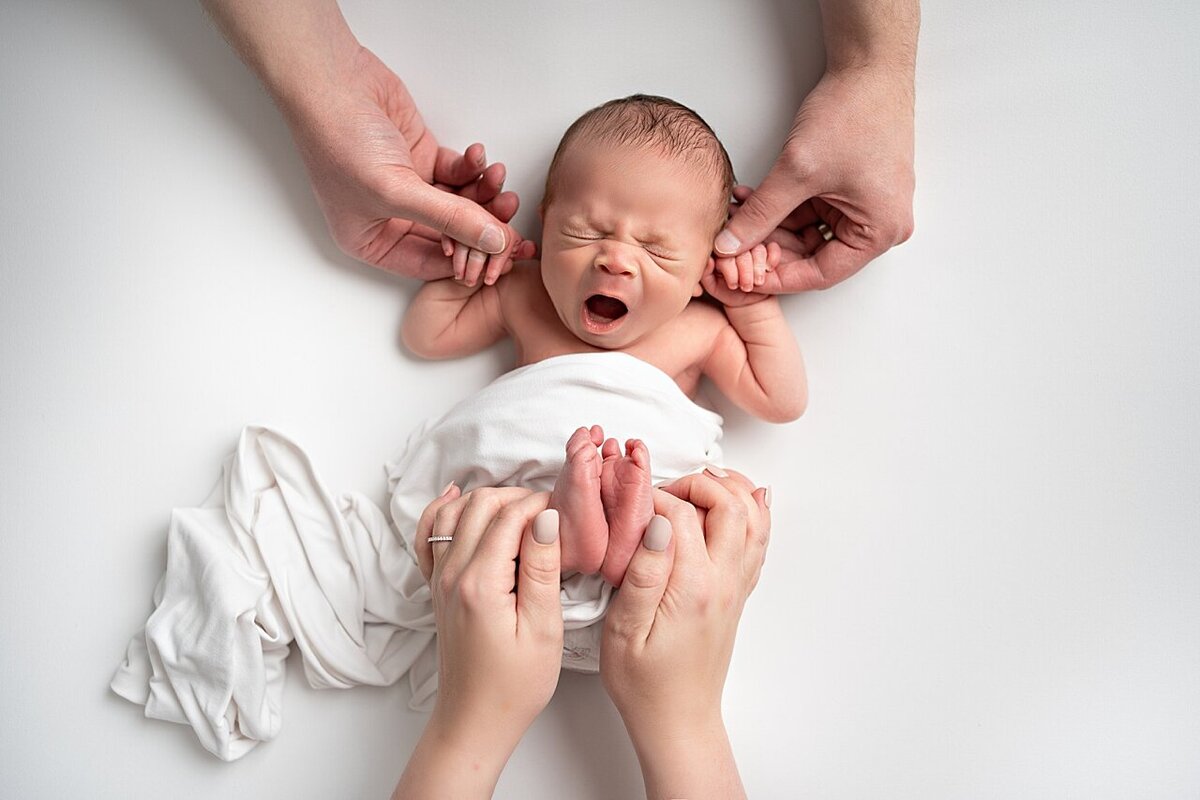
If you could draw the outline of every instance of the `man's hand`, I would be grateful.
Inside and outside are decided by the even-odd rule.
[[[763,241],[776,243],[783,251],[782,262],[756,290],[761,292],[784,293],[828,288],[856,273],[872,259],[909,238],[913,230],[913,101],[911,73],[889,67],[861,66],[828,71],[800,107],[779,159],[756,190],[741,186],[734,192],[741,205],[714,242],[717,255],[742,254]]]
[[[505,173],[503,164],[487,164],[483,146],[475,143],[462,154],[440,146],[425,124],[404,83],[371,52],[361,47],[333,93],[303,104],[301,109],[284,109],[333,237],[344,252],[367,263],[400,274],[429,280],[452,275],[451,261],[441,243],[442,234],[491,255],[488,266],[496,274],[507,270],[513,258],[531,258],[534,244],[522,240],[507,224],[519,207],[516,194],[502,191]]]

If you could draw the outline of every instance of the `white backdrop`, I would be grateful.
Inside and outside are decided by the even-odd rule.
[[[1184,3],[974,3],[926,4],[918,62],[916,237],[834,291],[788,299],[786,310],[808,358],[812,405],[801,421],[783,428],[729,415],[727,458],[775,490],[775,530],[764,579],[746,609],[724,699],[727,724],[750,796],[845,798],[1200,798],[1200,324],[1200,190],[1200,14]],[[419,364],[399,346],[399,319],[415,284],[351,262],[332,246],[281,118],[193,2],[107,1],[0,5],[0,595],[3,599],[0,794],[6,797],[386,797],[423,726],[402,688],[311,691],[292,656],[282,735],[234,765],[215,761],[184,727],[149,720],[106,688],[130,635],[145,619],[164,558],[169,509],[203,499],[244,423],[277,425],[309,449],[329,486],[384,495],[382,464],[413,426],[505,369],[506,349],[458,362]],[[517,223],[533,235],[538,187],[560,131],[587,106],[638,90],[670,95],[698,109],[724,138],[742,180],[758,182],[778,150],[790,116],[823,64],[816,4],[687,2],[347,3],[353,30],[405,79],[444,144],[484,141],[526,203]],[[568,675],[502,776],[498,797],[607,799],[641,792],[634,756],[596,678]]]

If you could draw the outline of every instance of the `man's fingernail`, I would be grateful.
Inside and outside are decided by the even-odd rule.
[[[455,487],[455,482],[451,480],[445,487],[439,495],[439,499],[447,496]]]
[[[735,254],[741,245],[740,240],[727,229],[721,232],[716,238],[714,243],[716,252],[726,254]]]
[[[533,523],[533,539],[540,544],[546,545],[554,543],[557,539],[559,534],[559,515],[556,509],[546,509],[536,516]]]
[[[672,533],[670,522],[665,516],[655,515],[648,525],[643,538],[643,546],[652,551],[661,552],[666,549],[670,541]]]
[[[769,485],[765,487],[764,500],[764,504],[767,508],[771,508],[772,496],[772,489]]]
[[[721,468],[715,465],[707,465],[704,470],[714,476],[720,478],[728,478],[728,473]]]
[[[478,241],[478,248],[491,253],[497,253],[502,251],[505,247],[505,237],[503,231],[495,225],[489,224],[484,229]]]

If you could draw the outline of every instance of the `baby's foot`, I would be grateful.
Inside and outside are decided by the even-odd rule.
[[[600,497],[601,459],[598,448],[603,441],[603,430],[598,426],[576,429],[566,445],[566,459],[550,498],[549,507],[558,510],[560,520],[561,570],[564,575],[573,572],[592,574],[599,571],[605,556],[608,539],[608,527]]]
[[[621,584],[629,563],[653,515],[653,504],[649,453],[643,442],[635,439],[626,441],[626,455],[622,457],[619,445],[613,438],[604,442],[600,494],[608,526],[608,546],[601,570],[603,578],[616,587]]]

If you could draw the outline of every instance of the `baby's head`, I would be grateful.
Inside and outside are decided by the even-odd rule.
[[[540,212],[543,223],[541,269],[543,282],[563,323],[578,339],[606,349],[625,348],[678,315],[693,297],[701,295],[700,279],[708,263],[714,238],[725,221],[734,179],[730,158],[710,127],[694,111],[666,98],[636,95],[604,104],[584,114],[566,131],[551,162]]]

